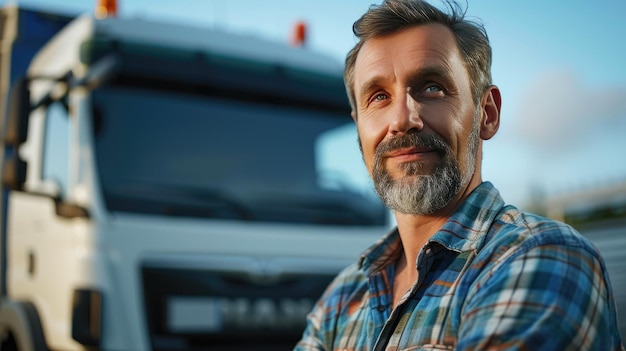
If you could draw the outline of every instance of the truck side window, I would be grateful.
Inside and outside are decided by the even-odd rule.
[[[315,147],[316,161],[316,170],[318,174],[318,186],[324,189],[346,190],[370,196],[376,199],[376,194],[373,190],[373,186],[369,179],[369,175],[361,159],[353,156],[360,153],[357,141],[357,131],[354,123],[345,123],[347,124],[329,130],[320,134],[316,141]]]
[[[67,196],[69,181],[69,116],[67,111],[62,102],[55,102],[49,106],[46,115],[46,123],[44,139],[43,177],[44,180],[53,181],[59,186],[60,196],[63,198]]]

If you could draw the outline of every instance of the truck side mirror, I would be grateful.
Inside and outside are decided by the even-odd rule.
[[[5,160],[5,162],[2,177],[2,182],[4,186],[12,190],[22,191],[24,184],[26,181],[26,171],[27,165],[25,161],[24,161],[16,155],[14,155]]]
[[[9,100],[7,128],[4,136],[5,144],[12,146],[13,150],[6,158],[2,175],[2,184],[12,190],[22,191],[26,178],[26,172],[27,166],[26,162],[19,157],[17,149],[27,138],[29,115],[31,107],[30,100],[29,80],[25,78],[21,78],[16,82],[11,91]]]
[[[16,147],[25,142],[27,137],[28,125],[30,109],[31,109],[30,100],[29,80],[25,78],[22,78],[17,81],[12,89],[8,103],[9,103],[8,114],[8,123],[5,135],[5,143]]]

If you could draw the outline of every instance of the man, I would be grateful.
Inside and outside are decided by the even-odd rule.
[[[483,26],[465,20],[457,5],[449,4],[450,14],[446,14],[426,2],[417,0],[388,0],[378,6],[373,6],[354,24],[354,32],[360,40],[346,58],[345,80],[365,164],[384,203],[394,212],[398,226],[363,254],[360,261],[339,274],[309,315],[307,327],[295,350],[622,350],[611,286],[601,256],[587,240],[569,226],[506,206],[493,185],[481,179],[482,142],[494,136],[499,127],[501,100],[499,89],[491,83],[491,49]]]

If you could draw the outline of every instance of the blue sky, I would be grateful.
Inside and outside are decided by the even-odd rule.
[[[506,201],[521,205],[527,202],[534,188],[552,194],[626,180],[626,92],[626,22],[622,19],[626,10],[626,0],[569,0],[472,0],[467,14],[482,21],[490,37],[494,53],[493,78],[502,91],[503,105],[501,128],[497,136],[484,144],[483,179],[492,181],[501,191]],[[375,0],[118,0],[120,16],[149,18],[228,30],[285,42],[289,40],[293,24],[300,19],[309,25],[308,49],[325,53],[341,61],[355,42],[351,32],[351,25]],[[92,11],[96,0],[17,0],[19,4],[39,7],[77,14]],[[341,162],[362,171],[361,158],[350,155]],[[0,5],[17,1],[0,0]]]

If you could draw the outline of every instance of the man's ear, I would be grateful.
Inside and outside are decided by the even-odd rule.
[[[353,110],[351,110],[351,114],[350,114],[354,122],[358,121],[357,120],[357,115],[355,111]]]
[[[486,140],[490,139],[495,135],[499,128],[500,123],[501,101],[501,96],[498,86],[493,85],[488,87],[483,96],[481,102],[481,116],[480,135],[481,139]]]

